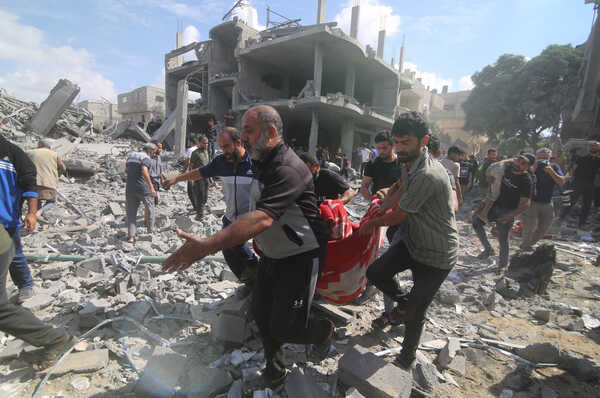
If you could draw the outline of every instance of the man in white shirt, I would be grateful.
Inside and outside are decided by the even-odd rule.
[[[360,173],[361,171],[361,177],[363,176],[364,172],[366,166],[372,158],[372,153],[368,148],[367,144],[364,144],[364,145],[361,150],[361,168]]]
[[[191,136],[187,138],[187,147],[185,157],[185,164],[183,169],[182,174],[192,170],[191,163],[191,156],[194,151],[198,148],[197,145],[196,138]],[[193,187],[193,182],[188,180],[187,185],[187,193],[195,212],[197,210],[197,206],[194,194]]]
[[[463,202],[463,196],[461,188],[460,179],[460,161],[461,151],[457,146],[453,146],[448,149],[447,154],[445,158],[440,159],[440,161],[448,171],[450,175],[454,178],[454,182],[453,186],[456,185],[456,193],[458,201],[459,207]]]

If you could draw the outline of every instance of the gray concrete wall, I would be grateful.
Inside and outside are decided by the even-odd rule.
[[[283,72],[265,65],[260,65],[248,59],[241,59],[238,85],[238,89],[242,91],[244,94],[263,99],[270,99],[289,98],[289,94],[284,91],[285,84],[281,84],[283,89],[279,90],[272,87],[263,82],[263,78],[268,74],[281,75],[283,83],[287,75]]]
[[[127,93],[119,94],[118,97],[118,109],[119,113],[124,114],[141,113],[151,111],[158,106],[164,111],[165,107],[165,90],[163,89],[150,86],[144,86]]]

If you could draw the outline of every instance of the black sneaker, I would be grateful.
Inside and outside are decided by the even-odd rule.
[[[277,364],[271,364],[267,363],[267,365],[263,371],[261,377],[263,382],[265,386],[272,388],[276,387],[281,384],[282,384],[286,377],[288,373],[287,369],[285,367],[281,367]]]
[[[330,325],[330,331],[327,338],[322,342],[317,344],[313,344],[309,359],[314,363],[318,363],[324,360],[328,356],[331,346],[331,344],[335,330],[335,326],[331,320],[326,320]]]
[[[393,364],[405,370],[410,370],[416,358],[415,355],[404,355],[401,353],[394,359]]]

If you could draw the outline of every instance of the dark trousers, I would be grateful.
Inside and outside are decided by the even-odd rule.
[[[366,167],[368,164],[368,162],[363,162],[365,163],[361,163],[360,172],[361,177],[363,177],[364,173],[364,171]]]
[[[33,281],[27,261],[24,254],[23,255],[20,233],[20,228],[16,227],[12,228],[6,228],[6,230],[12,239],[14,248],[14,256],[9,268],[11,278],[14,284],[20,289],[30,287],[33,285]]]
[[[560,216],[561,223],[566,218],[570,211],[572,207],[576,204],[580,197],[584,198],[583,199],[583,204],[581,213],[579,219],[579,227],[583,226],[587,220],[594,197],[594,187],[592,183],[588,184],[580,183],[576,183],[574,191],[571,195],[570,206],[564,208]]]
[[[326,252],[326,245],[321,249],[278,260],[263,257],[260,261],[256,284],[253,291],[253,313],[261,335],[267,363],[267,367],[274,366],[274,360],[283,343],[306,344],[315,344],[320,343],[327,339],[330,331],[330,323],[325,320],[309,318],[309,311],[308,302],[312,300],[311,291],[311,275],[316,272],[316,281],[324,264]]]
[[[194,211],[197,211],[197,207],[196,200],[194,193],[194,184],[192,181],[188,181],[187,186],[187,191],[188,197],[193,207]]]
[[[512,210],[499,208],[494,205],[490,209],[488,213],[488,221],[493,222],[495,221],[498,229],[498,237],[500,253],[499,254],[499,266],[504,267],[508,265],[509,243],[509,235],[513,225],[514,219],[506,223],[499,222],[498,219],[504,215],[512,211]],[[474,216],[472,225],[481,243],[487,251],[492,248],[491,247],[484,228],[484,224],[478,217]]]
[[[195,211],[201,211],[205,205],[207,201],[208,191],[208,182],[205,178],[200,180],[194,181],[193,189],[193,193],[195,200]]]
[[[223,250],[223,255],[231,270],[239,279],[246,268],[256,268],[258,265],[258,259],[251,249],[249,244],[247,243]],[[226,217],[222,217],[223,229],[232,223]]]
[[[414,358],[418,347],[424,324],[426,312],[439,288],[451,270],[441,269],[420,263],[412,259],[405,243],[401,241],[395,245],[391,246],[383,255],[370,265],[367,271],[367,279],[381,291],[398,303],[401,308],[407,311],[405,318],[405,335],[401,355],[408,358]],[[411,269],[414,284],[408,295],[400,289],[394,277],[398,273]]]
[[[0,253],[0,331],[7,333],[21,339],[30,344],[36,346],[47,346],[66,342],[69,338],[68,334],[61,328],[54,328],[45,324],[36,317],[28,310],[20,306],[12,304],[8,301],[8,297],[6,289],[6,283],[9,267],[12,267],[14,251],[12,249],[4,253]]]

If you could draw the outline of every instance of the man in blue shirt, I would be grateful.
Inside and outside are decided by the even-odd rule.
[[[524,212],[522,217],[523,227],[521,250],[530,250],[545,234],[552,223],[554,214],[552,202],[553,192],[557,184],[561,186],[565,184],[568,179],[564,176],[560,166],[554,163],[549,163],[549,160],[552,156],[552,151],[547,148],[540,148],[536,153],[537,160],[535,165],[536,187],[532,200],[530,208]]]
[[[241,141],[241,137],[237,129],[230,127],[226,127],[218,135],[218,143],[223,152],[206,165],[171,179],[165,180],[164,185],[166,189],[178,182],[192,180],[200,180],[215,177],[220,177],[223,185],[223,193],[226,206],[225,214],[222,220],[224,228],[249,211],[250,185],[255,177],[256,170],[252,160],[247,153]],[[247,282],[256,270],[258,260],[247,243],[223,250],[224,258],[234,274],[243,282]]]
[[[151,157],[156,149],[155,145],[151,143],[144,144],[143,152],[134,152],[129,154],[126,163],[126,172],[127,176],[126,185],[126,214],[128,229],[128,242],[132,243],[135,241],[136,229],[136,221],[137,213],[140,203],[143,203],[148,215],[147,229],[149,234],[153,234],[155,218],[154,199],[157,195],[149,173],[151,166]]]

